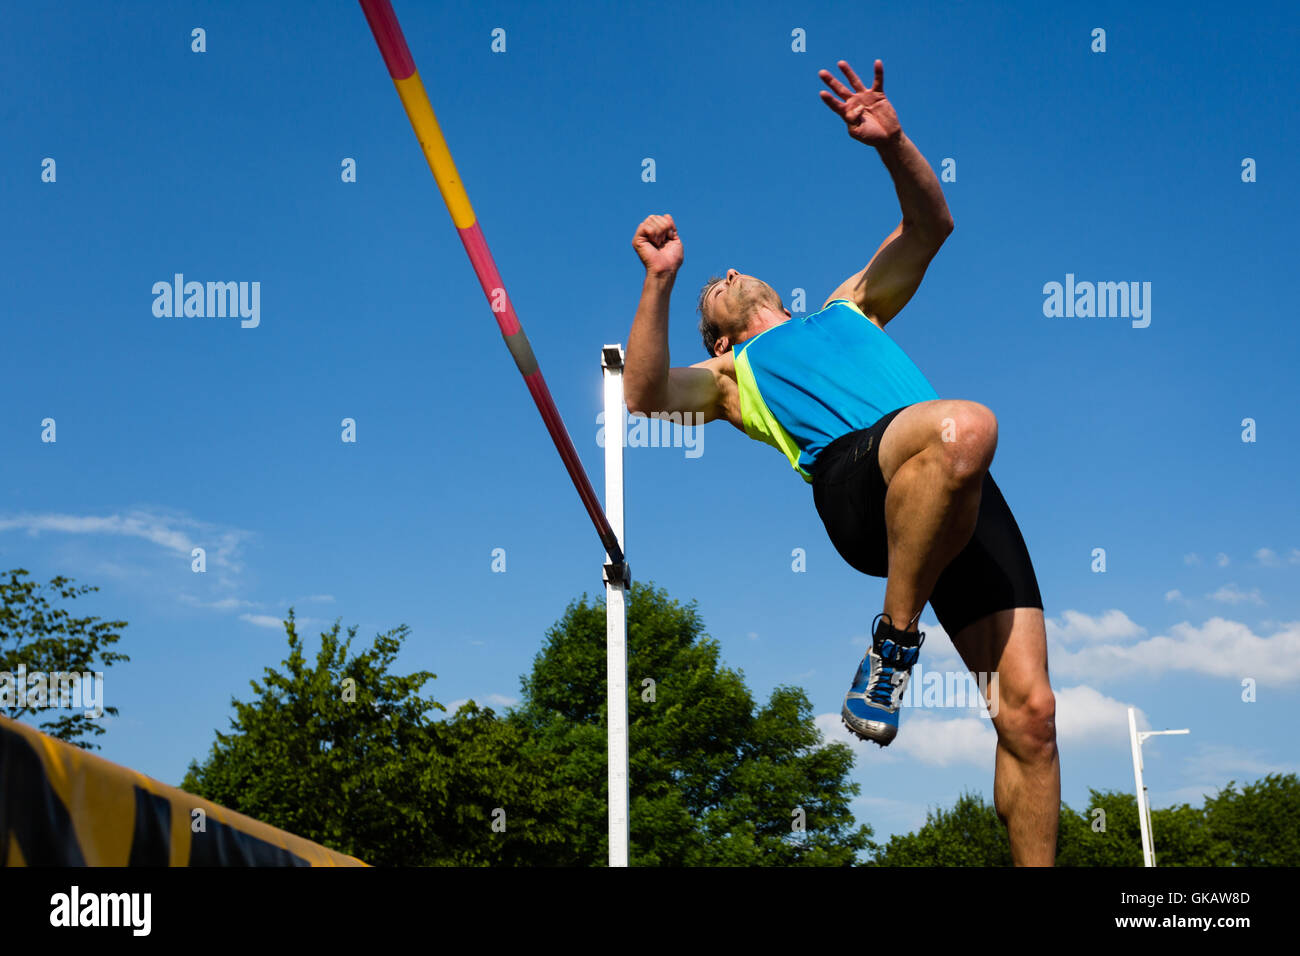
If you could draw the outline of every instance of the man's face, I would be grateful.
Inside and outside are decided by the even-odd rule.
[[[750,337],[749,325],[756,309],[765,305],[776,311],[781,311],[780,297],[768,284],[752,276],[730,269],[723,280],[717,283],[709,292],[704,303],[704,310],[711,320],[718,325],[729,346],[737,345]],[[720,348],[719,352],[725,352],[727,348]]]

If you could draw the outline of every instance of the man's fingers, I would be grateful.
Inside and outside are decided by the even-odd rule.
[[[676,236],[676,227],[672,216],[667,214],[655,214],[647,217],[637,226],[636,235],[657,240],[665,238],[671,238]]]
[[[819,94],[823,102],[835,112],[842,117],[844,117],[845,111],[845,104],[837,100],[828,91],[822,90]]]
[[[838,65],[852,84],[854,90],[860,92],[866,91],[866,87],[851,66],[846,61],[840,60]]]
[[[643,239],[656,248],[661,248],[668,242],[678,238],[675,223],[670,215],[650,215],[639,225],[634,238],[634,244],[638,241]]]
[[[818,74],[821,79],[842,99],[847,99],[852,96],[852,91],[845,86],[839,79],[835,77],[828,71],[823,69]],[[842,67],[847,65],[841,62]]]
[[[883,92],[883,64],[881,60],[877,59],[874,65],[874,80],[872,90],[876,92]]]

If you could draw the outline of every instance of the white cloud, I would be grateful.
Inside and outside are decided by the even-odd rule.
[[[281,631],[284,627],[284,618],[274,615],[246,613],[239,615],[239,619],[257,627]],[[295,617],[295,624],[300,637],[306,635],[317,628],[327,629],[331,622],[316,618],[306,617]]]
[[[1227,567],[1230,563],[1230,558],[1224,553],[1221,552],[1216,555],[1216,564],[1220,567]]]
[[[1189,553],[1184,555],[1183,559],[1185,564],[1190,566],[1193,565],[1199,565],[1201,562],[1199,555],[1195,553]]]
[[[948,766],[959,764],[986,766],[993,761],[996,743],[996,734],[990,720],[977,717],[945,719],[908,709],[903,712],[899,735],[889,747],[904,757],[932,766]]]
[[[946,631],[937,621],[929,622],[922,620],[919,625],[920,630],[926,635],[921,654],[921,658],[928,669],[938,671],[965,671],[965,665]]]
[[[819,714],[814,717],[815,725],[822,735],[824,743],[839,742],[854,745],[860,742],[858,738],[849,732],[843,725],[841,715],[837,712]]]
[[[1085,744],[1099,744],[1108,747],[1128,742],[1128,704],[1105,695],[1090,686],[1081,685],[1055,690],[1057,710],[1056,724],[1058,740],[1077,746]],[[1146,717],[1139,708],[1134,716],[1140,730],[1150,729]]]
[[[1184,598],[1181,592],[1177,589],[1172,589],[1165,593],[1164,598],[1166,602],[1184,602]]]
[[[1268,636],[1255,635],[1245,624],[1214,617],[1199,628],[1185,622],[1172,627],[1169,634],[1153,637],[1131,645],[1099,644],[1072,651],[1059,642],[1049,648],[1052,672],[1055,676],[1086,679],[1127,678],[1181,671],[1226,679],[1236,683],[1247,676],[1253,678],[1262,686],[1283,686],[1300,680],[1300,622],[1289,622]]]
[[[239,615],[239,619],[259,627],[278,630],[283,628],[283,619],[273,615],[257,614],[246,614]],[[303,623],[300,619],[297,623]]]
[[[1261,548],[1254,554],[1259,564],[1269,567],[1276,567],[1282,564],[1277,554],[1269,548]]]
[[[948,673],[965,675],[969,673],[964,663],[957,654],[946,655],[937,653],[932,655],[928,654],[929,649],[927,640],[927,646],[923,651],[918,666],[922,666],[925,672],[944,672],[946,681]],[[921,693],[922,688],[918,686],[913,691],[914,695]]]
[[[1254,588],[1247,592],[1242,591],[1235,583],[1230,583],[1207,595],[1209,599],[1228,604],[1252,603],[1258,605],[1265,604],[1258,588]]]
[[[0,518],[0,531],[23,530],[34,536],[49,532],[84,535],[101,534],[131,537],[147,541],[188,560],[194,547],[204,547],[210,565],[236,572],[241,570],[237,557],[242,543],[249,537],[248,533],[237,529],[223,529],[180,516],[137,509],[127,513],[102,516],[77,515],[57,513],[29,514]]]
[[[997,735],[991,720],[978,716],[942,717],[937,711],[905,707],[901,710],[900,733],[886,749],[863,741],[844,728],[839,712],[816,715],[815,721],[826,743],[837,741],[848,744],[858,755],[859,764],[867,760],[875,762],[915,761],[929,766],[944,767],[960,765],[986,766],[992,761]],[[1058,740],[1075,748],[1094,745],[1110,748],[1128,746],[1128,703],[1107,696],[1088,685],[1056,689],[1057,714],[1056,723]],[[1151,729],[1146,715],[1139,708],[1135,716],[1140,730]]]
[[[927,647],[933,643],[938,642],[949,648],[955,649],[948,634],[944,629],[937,621],[929,622],[922,620],[919,625],[921,631],[927,634],[926,643]]]
[[[1120,610],[1111,609],[1096,617],[1073,610],[1067,610],[1062,613],[1060,622],[1054,618],[1046,618],[1046,626],[1049,639],[1067,643],[1078,641],[1097,642],[1138,637],[1145,633],[1145,629],[1139,626]]]
[[[859,766],[904,761],[942,767],[963,764],[981,766],[992,765],[997,737],[989,720],[977,717],[945,719],[913,708],[903,708],[901,715],[899,735],[885,748],[859,739],[844,727],[839,712],[818,715],[814,720],[826,743],[837,741],[848,744],[856,753]]]

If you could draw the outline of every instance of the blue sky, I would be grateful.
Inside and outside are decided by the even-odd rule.
[[[487,238],[569,429],[599,489],[600,345],[626,341],[643,273],[629,242],[645,214],[673,213],[685,245],[670,332],[674,365],[702,360],[693,303],[704,280],[733,266],[817,304],[869,257],[900,216],[885,168],[819,100],[817,70],[847,58],[865,77],[877,56],[904,129],[935,167],[953,159],[957,180],[943,184],[957,226],[912,302],[888,328],[943,396],[983,401],[1000,416],[996,475],[1032,551],[1048,613],[1065,801],[1083,808],[1089,787],[1132,789],[1124,709],[1136,705],[1148,727],[1192,730],[1147,744],[1148,784],[1157,807],[1298,765],[1291,728],[1300,714],[1300,627],[1293,237],[1297,16],[1288,4],[1256,4],[1248,17],[1218,5],[798,4],[440,4],[404,1],[395,8]],[[548,627],[575,595],[599,592],[601,550],[501,340],[357,4],[58,4],[14,7],[0,44],[4,142],[0,157],[0,296],[7,320],[0,355],[0,565],[100,586],[81,609],[130,622],[105,694],[122,712],[102,739],[104,756],[174,784],[227,724],[230,700],[285,653],[279,621],[291,604],[316,633],[338,617],[368,636],[406,622],[414,629],[400,666],[436,671],[435,698],[508,706]],[[802,482],[776,451],[715,423],[696,458],[673,446],[627,450],[628,550],[634,574],[699,605],[709,630],[761,700],[780,682],[806,687],[829,738],[884,590],[835,555]],[[973,711],[927,708],[905,712],[900,739],[886,751],[856,743],[857,816],[882,835],[912,829],[967,788],[992,796],[993,732]],[[260,282],[260,321],[155,317],[151,287],[179,272],[191,280]],[[1075,280],[1151,283],[1151,321],[1044,316],[1044,284]],[[958,661],[927,609],[924,667],[951,670]],[[208,548],[208,573],[189,571],[194,545]],[[207,53],[190,52],[192,28],[206,29]],[[357,420],[358,442],[339,441],[344,417]],[[491,573],[492,549],[506,549],[507,573]],[[40,441],[44,418],[57,421],[57,443]],[[506,53],[489,49],[494,27],[506,29]],[[357,182],[340,181],[345,157],[356,159]],[[807,53],[791,51],[793,29],[806,30]],[[791,571],[793,549],[806,550],[807,572]],[[657,181],[641,181],[643,158],[655,159]],[[56,160],[56,182],[40,179],[45,157]],[[1090,51],[1097,27],[1106,30],[1106,53]]]

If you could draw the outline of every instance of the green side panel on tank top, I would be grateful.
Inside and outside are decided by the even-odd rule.
[[[739,401],[743,426],[747,436],[770,445],[782,452],[805,481],[811,483],[812,476],[799,465],[801,450],[794,439],[772,414],[758,389],[748,357],[742,350],[735,360],[736,379],[739,392]]]

